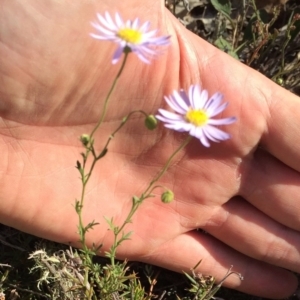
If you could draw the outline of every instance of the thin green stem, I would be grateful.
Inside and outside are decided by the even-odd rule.
[[[83,188],[82,192],[85,192],[85,186],[89,180],[93,170],[97,161],[103,157],[106,153],[108,149],[108,147],[111,141],[114,137],[117,132],[124,126],[130,117],[133,114],[138,112],[143,114],[146,116],[148,115],[143,111],[139,110],[137,111],[133,111],[129,113],[126,117],[124,117],[121,123],[109,137],[105,145],[104,145],[103,149],[98,156],[96,154],[93,146],[92,144],[92,148],[88,150],[93,153],[94,158],[92,164],[88,173],[85,180],[83,180],[83,184],[84,190]],[[82,193],[81,201],[80,203],[82,206],[84,198],[84,193]]]
[[[107,146],[109,142],[107,143],[105,147],[102,151],[97,157],[94,147],[93,136],[102,123],[105,117],[107,111],[109,100],[114,89],[124,69],[127,59],[129,53],[125,52],[124,58],[122,62],[121,66],[116,76],[106,97],[104,102],[104,106],[100,117],[98,122],[92,131],[90,135],[90,139],[91,143],[87,148],[86,146],[86,151],[83,155],[83,168],[81,171],[82,188],[80,200],[77,207],[78,207],[79,227],[80,239],[87,261],[90,261],[87,245],[86,247],[86,238],[85,240],[86,230],[82,218],[82,212],[84,200],[86,189],[86,187],[96,163],[100,158],[104,156],[107,150]],[[84,171],[87,159],[90,153],[92,153],[94,158],[91,166],[89,171],[86,175]],[[115,132],[116,132],[120,129],[118,128]]]
[[[105,99],[104,104],[104,106],[101,115],[97,124],[91,133],[90,136],[92,138],[94,134],[100,126],[102,123],[105,117],[107,110],[109,100],[112,93],[117,83],[117,82],[121,75],[124,69],[127,59],[129,52],[125,52],[123,61],[121,65],[120,69],[116,76],[108,93]]]
[[[146,197],[150,196],[146,194],[148,193],[148,192],[151,188],[155,182],[157,182],[166,171],[169,167],[170,164],[172,160],[178,152],[179,152],[191,141],[192,137],[192,136],[189,135],[184,141],[173,153],[169,158],[166,163],[162,170],[158,173],[156,177],[152,180],[147,188],[143,194],[143,195],[147,195],[145,196]]]
[[[84,173],[84,169],[81,171],[82,187],[81,195],[79,203],[79,208],[78,213],[79,219],[80,241],[83,247],[86,258],[88,262],[89,260],[88,249],[86,245],[85,233],[85,229],[82,218],[82,212],[85,194],[87,184],[92,174],[94,168],[98,160],[102,158],[106,153],[109,145],[111,141],[114,137],[117,132],[124,126],[131,116],[135,113],[142,113],[146,118],[147,114],[144,111],[139,110],[133,111],[129,113],[126,117],[124,117],[121,123],[109,137],[107,141],[99,155],[96,154],[94,147],[93,142],[86,148],[86,152],[83,159],[83,165],[85,169],[85,164],[89,153],[93,153],[93,161],[88,173],[86,174]]]
[[[119,235],[123,230],[126,225],[131,222],[131,219],[135,212],[145,199],[150,197],[153,185],[160,179],[167,170],[169,167],[172,160],[177,154],[179,152],[191,141],[192,137],[193,136],[188,136],[184,141],[172,154],[167,161],[162,169],[153,179],[148,186],[145,191],[137,201],[133,200],[131,209],[127,217],[123,223],[114,234],[114,241],[112,246],[110,252],[111,265],[114,266],[115,265],[115,261],[116,251],[119,244],[122,238],[120,239],[119,240]]]
[[[123,119],[121,123],[109,137],[102,151],[99,156],[96,157],[98,161],[102,156],[100,155],[106,151],[107,151],[108,146],[111,141],[114,137],[117,132],[123,127],[131,116],[132,115],[136,113],[140,113],[144,115],[146,117],[148,116],[144,111],[140,110],[130,112],[127,116],[126,115]],[[91,171],[90,172],[91,174]]]

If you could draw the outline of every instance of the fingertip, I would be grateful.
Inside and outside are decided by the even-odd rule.
[[[188,232],[164,244],[163,247],[157,248],[156,251],[147,257],[146,261],[177,272],[191,272],[191,270],[201,259],[201,262],[195,271],[196,274],[210,275],[214,277],[216,284],[220,283],[226,276],[222,286],[255,296],[272,299],[285,299],[294,293],[298,285],[297,277],[291,272],[276,266],[260,261],[254,259],[234,250],[208,234],[203,234],[199,232]],[[230,276],[226,277],[230,269],[234,272]],[[243,281],[238,275],[242,275]],[[168,253],[167,258],[165,253]]]
[[[251,274],[245,274],[243,279],[238,286],[235,285],[236,281],[232,285],[229,281],[224,284],[226,286],[248,294],[265,298],[276,299],[285,299],[289,297],[296,291],[298,284],[298,280],[296,276],[292,272],[256,261],[254,263],[252,262],[251,270]],[[252,272],[253,269],[256,272]],[[261,269],[261,272],[258,270]]]

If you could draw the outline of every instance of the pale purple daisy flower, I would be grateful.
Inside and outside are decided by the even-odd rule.
[[[155,116],[159,120],[165,123],[164,126],[171,129],[181,132],[189,132],[190,135],[196,137],[206,147],[210,146],[209,140],[217,142],[229,139],[230,135],[215,126],[231,124],[236,121],[235,117],[224,118],[220,119],[214,119],[215,116],[224,111],[228,104],[229,103],[221,103],[224,96],[220,93],[215,93],[210,99],[208,96],[208,92],[205,90],[201,90],[200,85],[191,85],[189,89],[188,96],[185,91],[181,90],[179,92],[175,91],[168,97],[164,97],[167,104],[177,113],[173,113],[163,109],[159,109],[159,114]]]
[[[112,63],[114,64],[118,62],[123,52],[133,52],[137,55],[139,59],[146,63],[150,63],[150,58],[155,56],[159,53],[154,48],[158,46],[168,45],[170,36],[155,37],[157,30],[148,31],[151,22],[146,22],[140,26],[140,20],[136,17],[133,21],[129,20],[124,22],[118,13],[115,14],[115,20],[113,20],[109,13],[106,11],[104,16],[97,14],[98,20],[100,22],[91,22],[92,26],[99,31],[99,34],[91,33],[91,36],[96,39],[112,41],[119,45],[113,56]]]

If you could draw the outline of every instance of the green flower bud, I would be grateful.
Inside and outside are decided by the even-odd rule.
[[[278,77],[276,81],[277,83],[278,84],[281,86],[283,86],[284,82],[283,78],[281,76],[279,79]]]
[[[88,146],[88,145],[90,142],[90,136],[87,134],[83,134],[80,136],[80,140],[84,146]]]
[[[163,203],[169,203],[173,201],[174,199],[174,193],[170,190],[165,191],[161,196],[161,199]]]
[[[158,122],[154,115],[148,115],[145,119],[145,126],[150,130],[154,130],[157,126]]]

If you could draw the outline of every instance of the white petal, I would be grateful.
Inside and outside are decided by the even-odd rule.
[[[179,94],[184,101],[189,108],[191,105],[189,98],[185,91],[182,89],[179,91]]]
[[[156,115],[155,117],[160,121],[164,123],[172,123],[173,124],[172,120],[169,119],[160,115]]]
[[[186,112],[186,111],[179,106],[175,100],[174,102],[174,100],[170,95],[170,100],[169,98],[165,96],[164,98],[167,103],[172,109],[178,113],[183,114],[187,113]]]
[[[115,15],[115,17],[116,23],[119,28],[123,28],[124,26],[124,22],[121,17],[117,12]]]
[[[214,142],[219,142],[220,140],[213,136],[211,134],[209,130],[206,130],[206,128],[203,128],[203,133],[206,137],[208,139]]]
[[[196,127],[195,136],[196,138],[201,139],[203,135],[203,129],[200,127]]]
[[[197,127],[196,126],[192,126],[190,129],[189,134],[192,136],[196,137],[197,131]]]
[[[209,108],[213,110],[221,104],[223,97],[223,95],[222,94],[218,92],[219,93],[215,93],[207,102],[204,108],[205,109],[209,109]]]
[[[194,128],[194,125],[190,123],[184,122],[182,124],[182,128],[186,131],[190,131],[193,126]]]
[[[120,46],[115,52],[113,56],[112,63],[112,64],[116,64],[120,58],[123,52],[124,48],[125,47]]]
[[[146,32],[148,29],[150,25],[150,22],[149,21],[145,22],[140,28],[141,33],[142,32]]]
[[[165,127],[171,129],[181,132],[189,132],[191,129],[192,124],[191,126],[191,124],[182,122],[182,123],[177,122],[176,124],[165,124]]]
[[[132,21],[131,20],[127,20],[125,23],[125,28],[131,28],[132,24]]]
[[[210,144],[206,136],[204,134],[200,139],[200,140],[202,144],[203,145],[208,148],[210,147]]]
[[[114,31],[107,29],[96,23],[91,23],[92,26],[98,30],[106,35],[114,35],[114,36],[116,35]]]
[[[199,127],[196,127],[195,134],[193,136],[200,140],[201,143],[206,147],[210,147],[210,144],[207,138],[204,133],[203,128]]]
[[[223,111],[224,111],[227,106],[228,106],[228,102],[226,102],[224,103],[218,107],[215,107],[213,108],[214,105],[210,105],[212,106],[207,109],[207,112],[210,117],[213,117],[217,115]]]
[[[195,104],[194,106],[195,102],[194,93],[195,85],[191,85],[189,88],[188,92],[188,96],[190,104],[191,107],[194,108],[195,108]]]
[[[135,45],[135,48],[138,50],[136,51],[143,52],[145,53],[143,54],[154,55],[158,52],[144,45]]]
[[[117,27],[112,23],[114,22],[109,22],[108,18],[107,20],[107,15],[110,19],[110,16],[108,12],[105,12],[105,16],[104,18],[101,14],[97,13],[97,16],[100,22],[101,23],[106,27],[111,30],[117,31]]]
[[[179,121],[183,120],[183,119],[181,115],[175,114],[163,109],[160,109],[158,110],[161,115],[169,119],[174,120],[179,120],[177,121],[181,120]]]
[[[131,28],[135,30],[138,28],[139,23],[139,19],[137,17],[132,23]]]
[[[113,29],[108,25],[110,25],[106,20],[101,14],[97,13],[97,17],[100,23],[101,23],[108,28]]]
[[[108,40],[108,38],[104,36],[97,35],[92,33],[90,33],[90,36],[96,39],[103,40]]]
[[[189,88],[189,97],[191,105],[194,109],[201,109],[203,105],[202,106],[202,101],[200,101],[201,97],[201,90],[199,85],[194,85]]]
[[[208,124],[213,125],[226,125],[234,123],[236,121],[236,117],[227,117],[229,118],[217,119],[210,119],[208,122]]]
[[[118,39],[119,46],[123,48],[123,52],[124,50],[124,48],[129,45],[127,43],[127,42],[121,39]]]
[[[198,105],[198,109],[203,109],[205,106],[208,100],[208,91],[204,89],[201,92],[200,99],[199,97],[198,103],[199,101]]]
[[[171,95],[175,98],[173,98],[176,102],[183,110],[188,111],[189,108],[185,100],[183,100],[183,99],[179,93],[175,90],[173,93],[173,95]]]
[[[205,127],[205,132],[209,134],[212,137],[219,140],[226,140],[230,138],[230,134],[227,133],[213,126],[208,125],[206,126]]]
[[[150,64],[151,63],[150,59],[147,58],[147,55],[145,55],[140,51],[133,50],[134,54],[135,52],[136,54],[141,61],[147,64]]]
[[[150,40],[150,38],[153,43],[158,37],[155,37],[156,34],[158,30],[153,30],[145,33],[144,31],[143,36],[146,38],[144,39]],[[140,30],[141,32],[141,27]]]
[[[110,15],[106,10],[105,15],[105,17],[108,24],[109,24],[109,28],[111,28],[117,31],[118,29]]]
[[[168,118],[168,116],[158,115],[154,116],[158,118],[157,119],[165,123],[174,124],[182,123],[186,123],[186,121],[182,119],[181,120],[171,119],[173,118]]]
[[[147,36],[147,34],[144,34],[143,37],[143,43],[153,46],[158,46],[169,45],[170,43],[170,36],[153,37],[153,38]]]

